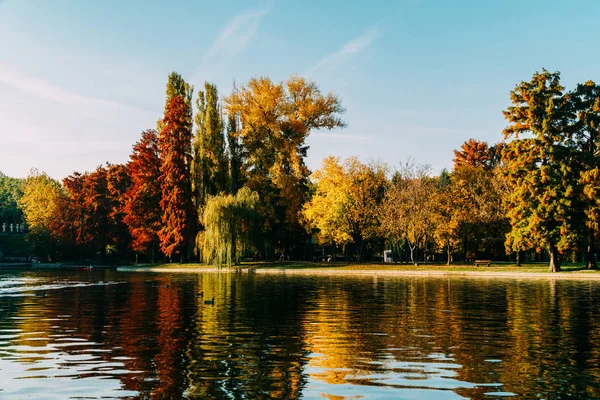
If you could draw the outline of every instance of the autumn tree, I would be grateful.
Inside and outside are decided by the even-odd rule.
[[[125,222],[126,208],[125,210],[126,199],[125,195],[131,185],[131,180],[128,168],[125,164],[107,164],[107,187],[110,206],[109,215],[110,230],[109,238],[110,242],[107,248],[107,252],[112,264],[120,258],[128,258],[129,253],[131,246],[131,235]]]
[[[250,189],[259,193],[260,199],[257,209],[263,218],[263,230],[265,235],[264,252],[267,257],[268,246],[286,249],[296,242],[301,229],[298,216],[306,197],[309,171],[305,164],[308,147],[305,142],[311,131],[317,129],[330,129],[345,126],[339,115],[344,111],[338,98],[332,92],[324,96],[314,82],[307,81],[303,78],[294,76],[284,83],[275,83],[267,78],[254,78],[225,99],[225,108],[228,114],[239,117],[239,125],[235,135],[239,138],[244,150],[244,182]]]
[[[600,86],[592,81],[588,81],[583,84],[578,84],[575,90],[568,93],[567,97],[568,105],[572,120],[571,131],[572,139],[580,155],[581,170],[580,183],[583,187],[582,198],[585,208],[587,232],[588,239],[587,244],[586,259],[588,268],[597,268],[595,239],[598,232],[598,224],[600,220]]]
[[[392,181],[392,185],[388,190],[379,209],[382,230],[392,241],[399,241],[405,239],[410,249],[411,262],[417,266],[417,258],[414,252],[419,248],[425,248],[428,236],[433,236],[434,205],[433,201],[436,189],[436,182],[429,175],[430,169],[429,165],[418,165],[411,160],[405,163]]]
[[[378,164],[367,165],[362,163],[355,157],[351,157],[342,164],[339,158],[330,156],[323,160],[323,167],[314,173],[311,178],[316,183],[315,192],[310,201],[304,205],[302,214],[307,222],[308,230],[317,229],[316,236],[321,243],[331,243],[344,247],[350,243],[357,243],[357,255],[360,260],[363,256],[366,245],[372,247],[374,241],[379,238],[379,220],[378,207],[383,198],[388,183],[386,177],[386,169],[384,165]]]
[[[560,271],[559,253],[575,247],[581,235],[581,227],[584,221],[583,208],[580,201],[579,168],[577,157],[567,139],[568,113],[565,104],[564,89],[560,83],[560,76],[558,72],[553,73],[543,70],[535,73],[530,81],[519,83],[511,93],[512,105],[503,112],[510,125],[504,130],[505,139],[513,139],[504,151],[505,173],[506,181],[510,189],[507,196],[508,216],[511,222],[511,230],[507,237],[507,245],[513,246],[517,245],[527,249],[533,248],[546,250],[550,257],[549,271]],[[514,247],[510,250],[521,250]]]
[[[147,254],[153,263],[155,259],[155,251],[158,245],[158,231],[160,227],[161,219],[160,203],[162,194],[160,184],[161,161],[159,156],[158,143],[158,136],[155,130],[147,130],[142,133],[142,138],[134,145],[127,168],[131,181],[131,185],[124,195],[124,221],[127,226],[132,237],[132,249],[137,252]]]
[[[459,242],[459,229],[460,221],[459,200],[454,189],[450,176],[447,172],[443,171],[438,178],[437,186],[432,201],[432,222],[434,227],[434,231],[433,235],[435,242],[440,250],[446,252],[447,260],[447,264],[450,265],[452,261],[452,254]]]
[[[55,247],[51,237],[51,229],[52,223],[58,212],[59,199],[62,194],[62,188],[59,182],[53,179],[43,172],[33,169],[25,181],[23,188],[23,196],[18,200],[19,207],[23,210],[24,216],[28,229],[28,238],[33,244],[33,249],[36,254],[42,256],[52,253]]]
[[[160,156],[162,161],[160,169],[161,200],[160,205],[162,212],[161,220],[162,226],[158,233],[161,251],[171,260],[178,256],[182,261],[187,257],[193,237],[195,228],[195,212],[192,202],[190,175],[192,126],[189,118],[190,110],[183,96],[178,95],[172,97],[166,109],[162,128],[158,136],[158,144]]]
[[[466,165],[474,167],[489,167],[491,160],[491,153],[486,142],[478,141],[472,138],[464,142],[459,150],[454,150],[454,169],[456,169]]]
[[[229,194],[223,194],[209,197],[205,206],[202,223],[204,227],[202,256],[205,262],[219,266],[225,265],[229,267],[234,264],[239,264],[239,258],[247,251],[253,248],[253,234],[255,229],[256,215],[255,207],[258,201],[258,194],[249,190],[247,187],[243,187],[235,195]]]

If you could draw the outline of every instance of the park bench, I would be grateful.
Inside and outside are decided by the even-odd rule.
[[[490,266],[492,262],[491,260],[475,260],[474,263],[476,266],[483,265]]]

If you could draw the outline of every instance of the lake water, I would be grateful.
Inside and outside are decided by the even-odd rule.
[[[46,399],[87,398],[330,399],[496,399],[501,398],[552,399],[600,399],[600,282],[437,278],[312,277],[250,274],[162,274],[108,271],[0,271],[0,399],[42,398]],[[215,297],[214,305],[204,302]]]

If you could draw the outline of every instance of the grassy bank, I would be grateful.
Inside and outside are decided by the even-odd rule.
[[[230,268],[218,268],[204,264],[169,264],[134,266],[118,269],[123,270],[163,272],[231,272],[235,271],[261,273],[278,273],[312,275],[376,275],[399,276],[451,276],[518,277],[532,277],[579,278],[600,279],[600,270],[587,270],[583,263],[576,263],[562,264],[563,271],[558,273],[549,273],[547,263],[529,263],[519,266],[509,263],[494,263],[490,266],[477,266],[470,264],[447,265],[443,264],[422,264],[418,266],[403,264],[363,263],[321,263],[299,262],[261,262],[259,263],[243,263],[240,267]]]

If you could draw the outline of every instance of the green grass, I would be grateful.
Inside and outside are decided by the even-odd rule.
[[[449,266],[442,263],[433,263],[421,264],[417,266],[404,264],[374,263],[352,263],[344,262],[320,263],[291,261],[289,262],[245,262],[235,268],[278,269],[318,269],[337,270],[360,271],[378,270],[393,271],[433,271],[448,272],[452,271],[459,272],[502,272],[525,273],[544,273],[548,272],[548,263],[525,263],[518,267],[514,263],[502,262],[492,263],[491,266],[476,266],[472,264],[454,264]],[[583,272],[591,274],[600,274],[600,270],[587,270],[584,263],[562,263],[562,273],[579,272]],[[173,268],[210,268],[210,265],[194,263],[187,264],[166,264],[152,265],[156,267],[168,269]]]

